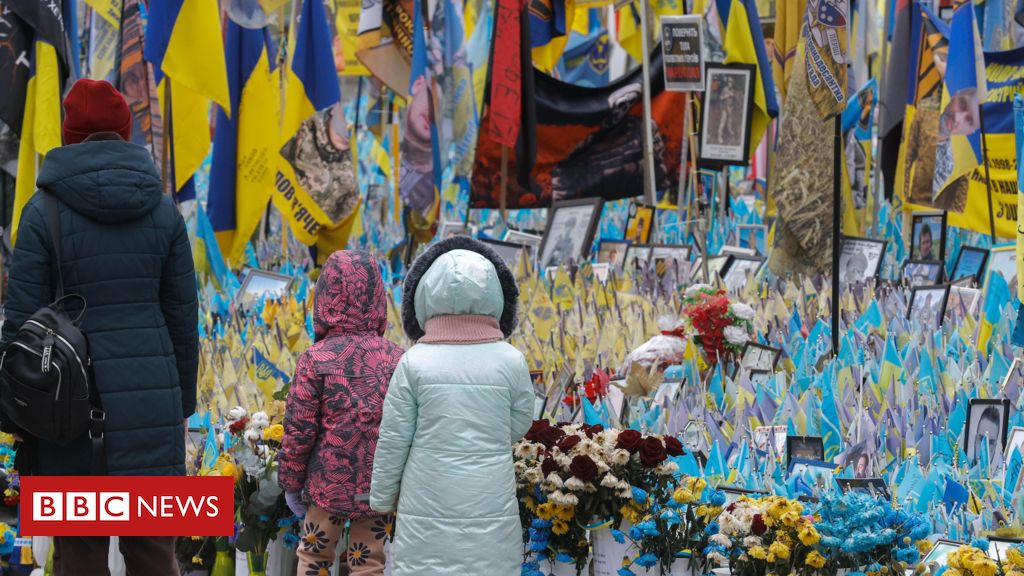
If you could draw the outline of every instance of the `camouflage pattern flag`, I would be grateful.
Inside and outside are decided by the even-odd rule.
[[[847,60],[849,0],[809,0],[805,16],[803,34],[805,41],[805,55],[807,76],[811,96],[820,115],[824,118],[832,117],[843,112],[846,100],[845,91],[847,84]]]

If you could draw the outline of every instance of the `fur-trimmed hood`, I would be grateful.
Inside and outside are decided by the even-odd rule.
[[[402,302],[402,317],[404,330],[409,338],[415,341],[423,337],[426,321],[435,316],[468,314],[492,316],[497,319],[503,335],[508,338],[516,327],[519,292],[512,272],[501,258],[485,244],[464,235],[444,240],[432,246],[415,261],[406,276]]]

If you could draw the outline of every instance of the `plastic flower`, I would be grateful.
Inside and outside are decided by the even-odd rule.
[[[780,541],[776,541],[771,544],[769,548],[769,552],[774,555],[780,559],[785,560],[789,559],[791,552],[790,548],[781,542]]]
[[[557,519],[553,521],[551,530],[553,534],[558,535],[563,535],[568,533],[569,529],[569,525],[567,522],[560,519]]]
[[[820,541],[820,536],[815,527],[808,522],[798,533],[798,537],[802,544],[806,546],[813,546]]]
[[[248,415],[246,409],[240,406],[235,406],[237,407],[231,409],[228,414],[228,420],[233,422],[240,420],[244,418]]]
[[[727,342],[736,346],[741,346],[745,344],[749,341],[749,337],[746,331],[742,328],[738,326],[726,326],[723,331],[723,334]]]
[[[824,567],[827,561],[826,558],[816,551],[812,551],[806,556],[805,563],[809,566],[816,569],[820,569]]]
[[[750,306],[740,302],[735,302],[730,305],[730,312],[735,316],[741,320],[750,321],[754,320],[755,310]]]
[[[253,427],[262,430],[270,425],[269,418],[265,412],[261,411],[253,414],[251,419],[251,423]]]
[[[1006,561],[1012,566],[1016,568],[1024,568],[1024,551],[1018,547],[1012,547],[1006,550]]]
[[[707,284],[700,283],[696,283],[688,287],[684,293],[685,298],[691,298],[695,297],[699,293],[705,291],[712,291],[713,287]]]
[[[762,546],[754,546],[748,550],[749,556],[755,559],[760,560],[765,560],[768,554],[767,550]]]
[[[284,429],[281,424],[275,424],[270,426],[263,431],[263,440],[272,441],[280,443],[283,439]]]

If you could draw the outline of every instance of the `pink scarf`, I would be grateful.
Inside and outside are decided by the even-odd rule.
[[[496,319],[490,316],[478,315],[441,315],[428,320],[425,327],[425,336],[420,339],[418,343],[441,344],[474,344],[496,342],[504,340],[504,336]]]

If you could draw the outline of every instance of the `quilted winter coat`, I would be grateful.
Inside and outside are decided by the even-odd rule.
[[[489,247],[461,236],[436,244],[415,262],[407,276],[403,300],[403,322],[407,335],[419,342],[404,355],[398,365],[387,394],[374,467],[370,506],[381,512],[397,510],[394,576],[476,575],[519,576],[523,550],[522,532],[515,492],[512,446],[530,427],[534,396],[525,359],[514,347],[502,341],[514,329],[518,293],[511,272]],[[493,325],[493,337],[484,342],[467,342],[466,331],[454,330],[435,339],[429,324],[438,320],[459,326],[483,319]],[[466,343],[424,343],[449,338]]]
[[[388,383],[402,354],[402,349],[382,337],[387,323],[385,289],[376,262],[366,252],[338,251],[329,257],[317,282],[314,300],[314,325],[316,342],[299,358],[287,400],[284,441],[279,457],[279,484],[286,492],[303,492],[303,499],[330,513],[350,518],[363,518],[377,515],[369,508],[368,495],[379,426]]]
[[[62,237],[62,269],[66,292],[80,294],[88,301],[82,328],[88,338],[95,380],[106,415],[105,431],[108,472],[113,475],[181,475],[185,473],[184,419],[195,411],[198,362],[198,320],[197,287],[190,244],[183,219],[170,197],[165,196],[151,156],[144,148],[122,141],[93,141],[56,148],[46,155],[37,183],[58,197]],[[51,271],[52,253],[44,197],[36,193],[23,210],[10,273],[3,344],[10,342],[20,325],[39,309],[51,302],[55,289]],[[89,439],[86,435],[64,447],[38,440],[19,449],[19,461],[34,460],[34,473],[70,476],[89,473],[91,457]],[[70,302],[69,312],[77,315],[76,302]]]

